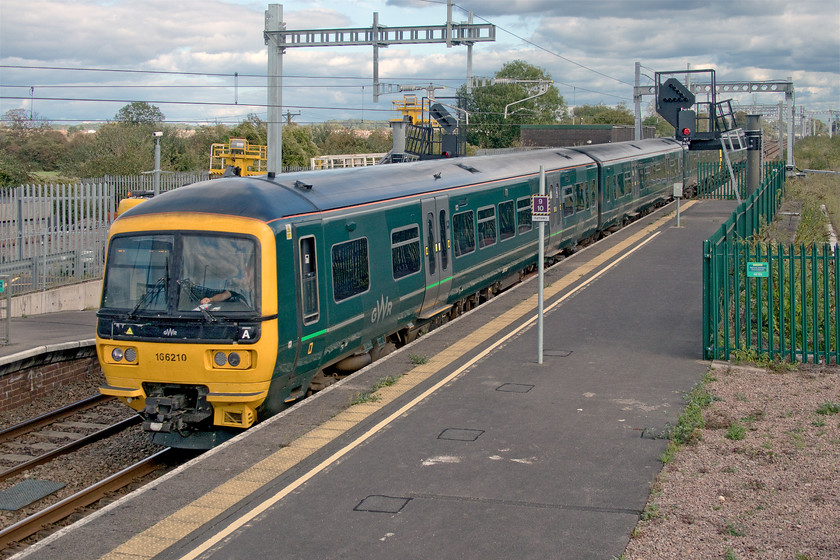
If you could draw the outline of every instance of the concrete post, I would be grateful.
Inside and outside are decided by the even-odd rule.
[[[160,193],[160,139],[162,135],[162,132],[154,132],[154,158],[153,181],[153,192],[154,196],[158,196]]]
[[[747,158],[747,197],[759,189],[761,178],[761,115],[747,115],[747,120],[745,133],[748,145]]]

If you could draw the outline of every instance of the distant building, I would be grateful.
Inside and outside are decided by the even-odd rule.
[[[520,138],[523,147],[553,147],[576,146],[627,141],[634,139],[634,127],[622,125],[520,125]],[[642,127],[643,138],[655,138],[655,127]]]

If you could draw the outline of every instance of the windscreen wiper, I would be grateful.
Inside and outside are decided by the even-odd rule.
[[[134,319],[138,310],[142,307],[147,304],[163,290],[165,289],[168,283],[168,274],[157,280],[153,286],[145,292],[138,302],[127,317],[130,319]]]
[[[177,281],[178,285],[185,288],[191,299],[195,300],[198,304],[194,311],[199,310],[205,318],[207,322],[218,322],[218,318],[208,311],[209,304],[202,304],[199,297],[194,291],[195,283],[188,278]]]

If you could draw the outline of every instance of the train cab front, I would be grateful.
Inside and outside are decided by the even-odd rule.
[[[167,446],[198,449],[212,448],[254,424],[269,390],[277,354],[276,290],[263,288],[272,281],[274,240],[270,233],[252,223],[235,223],[214,232],[204,220],[177,219],[179,229],[165,227],[166,220],[155,219],[156,230],[138,228],[137,220],[115,222],[110,238],[97,331],[97,353],[107,382],[99,391],[119,398],[143,416],[143,427],[155,443]]]

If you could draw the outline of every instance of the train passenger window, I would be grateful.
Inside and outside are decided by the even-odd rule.
[[[395,230],[391,234],[392,267],[394,279],[399,279],[415,273],[419,271],[421,267],[421,255],[419,227],[415,225],[409,227]]]
[[[531,202],[530,197],[517,199],[517,213],[518,233],[522,234],[532,230],[532,225]]]
[[[332,246],[333,295],[336,302],[344,300],[368,290],[370,286],[368,243],[367,238],[360,238]]]
[[[573,215],[575,211],[574,206],[574,196],[573,191],[571,187],[566,187],[563,192],[563,216],[565,217]]]
[[[318,321],[319,315],[318,289],[315,242],[314,236],[309,236],[300,239],[299,243],[300,247],[300,251],[299,255],[300,261],[301,291],[301,306],[303,323],[307,325]]]
[[[507,201],[499,204],[499,229],[500,239],[503,240],[513,237],[515,235],[516,229],[514,207],[514,201]]]
[[[492,245],[496,243],[496,220],[494,207],[478,209],[478,237],[479,247],[482,248]]]
[[[575,196],[576,204],[575,211],[578,212],[585,210],[586,206],[585,196],[584,189],[582,184],[575,185]]]
[[[453,230],[454,254],[457,257],[471,253],[475,250],[475,239],[474,216],[472,211],[467,211],[453,215]]]

